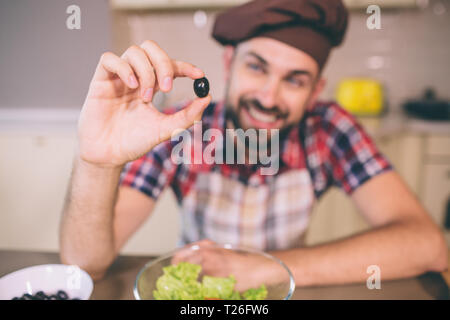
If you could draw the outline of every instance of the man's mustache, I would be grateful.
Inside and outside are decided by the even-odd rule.
[[[288,114],[288,112],[284,112],[277,106],[275,106],[271,108],[265,108],[259,101],[255,99],[249,100],[240,99],[239,104],[240,107],[244,107],[248,109],[252,104],[255,108],[264,113],[276,116],[278,118],[287,118]]]

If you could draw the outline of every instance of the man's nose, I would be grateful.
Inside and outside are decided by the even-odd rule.
[[[270,109],[276,106],[279,95],[280,87],[280,82],[278,79],[274,78],[269,78],[262,89],[259,92],[259,100],[263,107],[267,109]]]

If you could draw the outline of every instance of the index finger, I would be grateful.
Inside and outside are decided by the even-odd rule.
[[[171,89],[173,80],[176,77],[183,77],[187,76],[193,79],[204,77],[203,71],[202,71],[191,64],[181,61],[171,59],[167,54],[158,44],[150,40],[148,40],[141,44],[142,49],[145,51],[155,71],[160,89],[167,92]]]
[[[175,77],[188,77],[192,79],[193,80],[201,78],[205,76],[204,72],[199,68],[195,66],[192,64],[182,61],[177,60],[173,60],[174,74]]]

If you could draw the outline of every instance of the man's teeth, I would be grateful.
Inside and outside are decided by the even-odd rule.
[[[252,107],[251,106],[248,110],[249,114],[255,119],[259,121],[268,123],[275,122],[277,119],[278,118],[274,115],[269,115],[265,113],[259,111]]]

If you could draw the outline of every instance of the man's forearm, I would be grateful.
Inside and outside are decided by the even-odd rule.
[[[100,168],[83,161],[79,157],[75,157],[74,166],[63,212],[60,231],[60,251],[62,262],[69,264],[77,264],[95,277],[100,277],[115,257],[113,225],[113,215],[117,194],[118,184],[121,168]]]
[[[361,282],[365,282],[369,276],[366,269],[371,265],[375,265],[380,268],[382,280],[415,276],[431,269],[436,265],[436,269],[442,268],[441,260],[442,255],[439,251],[442,246],[439,234],[432,227],[428,228],[416,223],[404,223],[398,222],[334,242],[311,247],[270,252],[275,256],[284,261],[293,273],[297,286],[303,286],[337,284]]]

